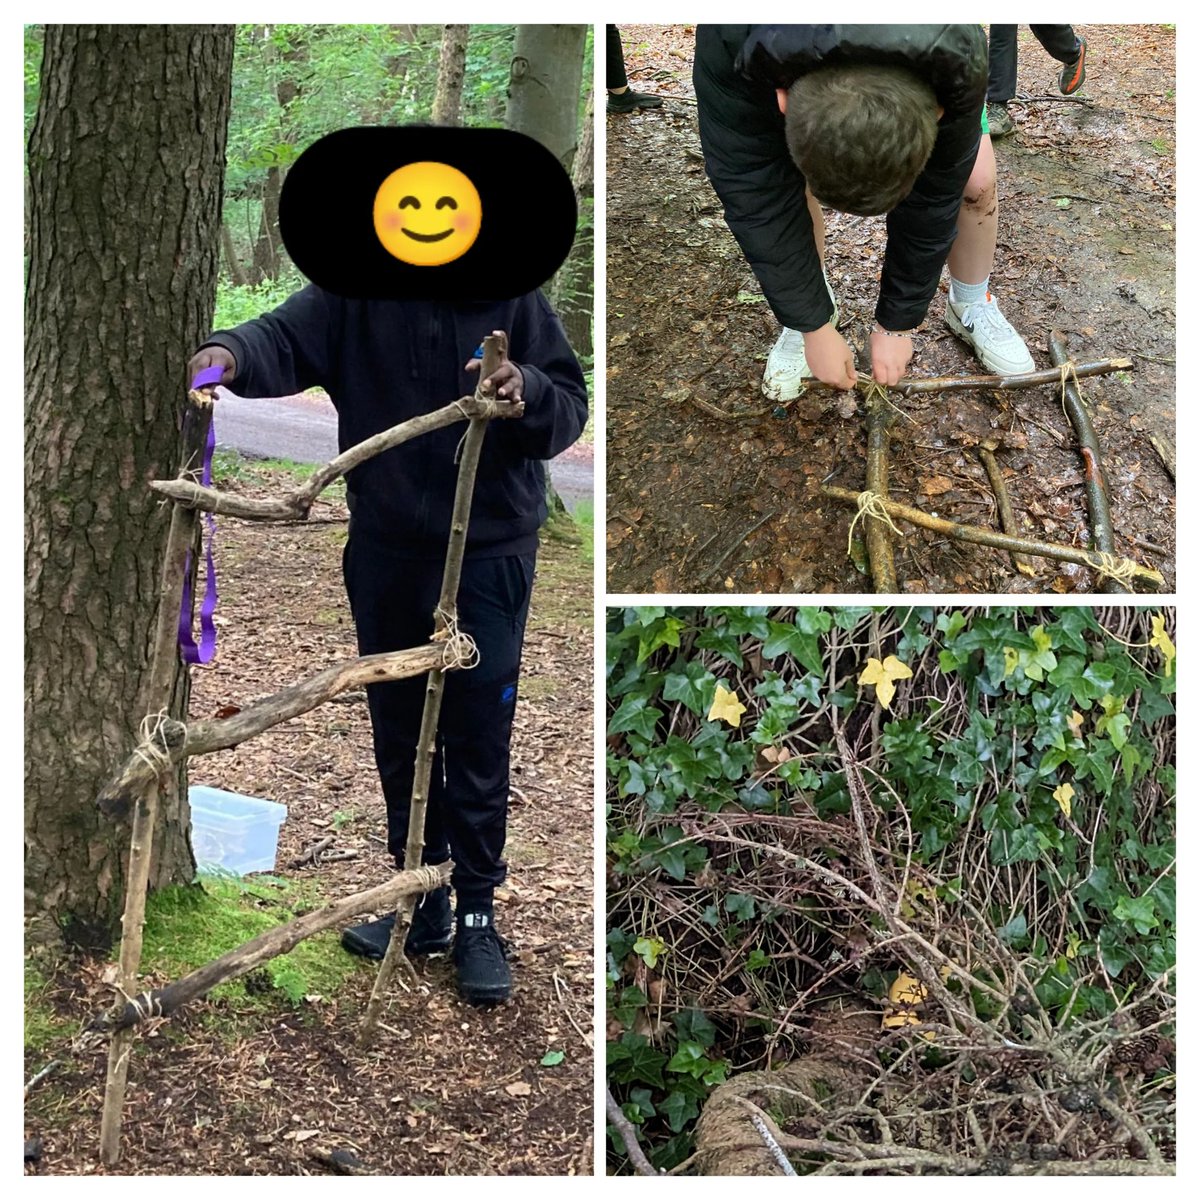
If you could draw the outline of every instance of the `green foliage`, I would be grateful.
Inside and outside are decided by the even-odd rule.
[[[218,282],[215,311],[213,321],[214,329],[228,329],[257,317],[276,308],[298,290],[305,286],[305,281],[294,268],[289,267],[286,272],[274,278],[265,279],[259,285],[235,285],[222,278]]]
[[[687,1157],[692,1115],[729,1059],[707,1053],[714,1043],[677,1026],[705,1015],[650,999],[632,979],[672,979],[679,1006],[702,988],[687,979],[685,958],[729,947],[729,964],[753,990],[778,986],[792,953],[771,940],[771,926],[780,910],[753,889],[753,857],[718,858],[704,836],[711,814],[800,814],[837,822],[851,807],[829,720],[835,710],[863,745],[873,724],[879,732],[868,785],[894,840],[937,884],[910,892],[911,918],[968,921],[981,912],[1002,944],[1027,958],[1038,997],[1057,1021],[1103,1018],[1119,1000],[1175,968],[1174,673],[1165,675],[1161,651],[1149,643],[1152,610],[1133,612],[1125,642],[1105,632],[1090,608],[887,609],[657,606],[609,609],[606,646],[609,912],[608,1001],[610,1083],[661,1166]],[[886,711],[875,707],[873,689],[855,686],[867,658],[895,654],[913,670]],[[738,727],[708,716],[718,684],[745,706]],[[870,963],[861,986],[882,995],[887,981]],[[980,993],[975,1007],[985,1017],[992,1002]],[[793,981],[774,1004],[791,1002]],[[821,847],[806,844],[804,852],[820,860]]]

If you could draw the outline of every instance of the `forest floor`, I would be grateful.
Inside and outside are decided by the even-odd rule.
[[[295,1004],[262,976],[254,988],[231,985],[136,1038],[118,1174],[325,1174],[317,1155],[349,1151],[368,1173],[386,1175],[591,1174],[593,1159],[593,996],[592,567],[580,546],[547,539],[539,557],[514,735],[507,882],[497,895],[497,927],[510,944],[515,996],[504,1005],[476,1010],[459,998],[448,956],[416,960],[420,987],[408,992],[397,981],[370,1051],[357,1051],[354,1042],[376,969],[339,949],[336,931],[316,937],[337,987],[313,988]],[[244,880],[247,903],[263,906],[272,890],[302,898],[302,910],[371,887],[392,875],[365,696],[359,690],[241,746],[195,761],[190,781],[286,803],[275,875]],[[193,672],[192,715],[207,717],[265,696],[357,651],[339,566],[346,534],[344,502],[318,505],[311,523],[271,527],[221,520],[218,533],[220,651],[213,664]],[[74,1049],[70,1036],[109,1002],[97,963],[83,963],[34,991],[45,1036],[26,1057],[27,1078],[56,1058],[61,1064],[26,1102],[26,1137],[41,1140],[37,1174],[102,1174],[96,1155],[107,1049]],[[226,486],[249,495],[277,493],[292,479],[280,468],[243,464]],[[328,858],[296,865],[309,848],[329,837]]]
[[[729,412],[762,410],[761,375],[779,328],[727,227],[704,171],[692,84],[693,26],[621,26],[632,87],[664,96],[663,108],[607,117],[608,587],[616,592],[869,592],[870,580],[846,554],[850,509],[817,493],[823,481],[859,491],[865,483],[865,423],[861,396],[814,391],[780,414],[724,422],[701,410],[694,398]],[[1082,391],[1100,438],[1119,553],[1160,569],[1166,593],[1175,587],[1175,490],[1157,443],[1175,467],[1175,37],[1173,25],[1077,26],[1088,39],[1088,80],[1081,94],[1067,99],[1057,93],[1058,65],[1021,26],[1015,134],[995,141],[1000,189],[1000,243],[991,283],[1003,310],[1026,339],[1038,368],[1049,367],[1049,331],[1061,330],[1075,362],[1128,356],[1133,370],[1082,381]],[[999,528],[993,495],[975,448],[993,437],[1021,530],[1029,538],[1090,546],[1082,459],[1055,386],[1012,392],[952,392],[899,399],[891,446],[891,497],[943,517]],[[903,524],[904,538],[894,538],[900,588],[911,592],[1089,592],[1096,578],[1089,569],[1035,558],[1035,577],[1020,575],[1004,552],[953,542]],[[884,220],[827,212],[827,263],[846,339],[862,353],[873,316],[886,239]],[[916,344],[912,376],[976,374],[982,369],[943,323],[945,278]]]

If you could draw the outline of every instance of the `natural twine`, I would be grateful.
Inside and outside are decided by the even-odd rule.
[[[1131,559],[1123,558],[1111,553],[1100,552],[1095,555],[1097,561],[1092,564],[1101,579],[1108,577],[1127,587],[1131,587],[1133,581],[1140,573],[1140,566]]]
[[[851,554],[852,550],[854,531],[860,520],[867,516],[883,521],[899,536],[904,536],[902,531],[896,527],[884,506],[882,497],[874,491],[865,490],[858,495],[857,500],[858,511],[852,520],[849,528],[847,554]]]
[[[165,748],[164,729],[169,718],[168,710],[164,709],[157,713],[149,714],[143,718],[139,728],[140,744],[134,748],[134,755],[146,764],[158,779],[162,780],[171,766],[171,756]]]
[[[441,623],[444,636],[443,655],[443,668],[470,670],[479,664],[480,656],[477,646],[472,637],[459,629],[457,615],[448,613],[438,605],[435,615]]]
[[[1083,391],[1073,362],[1070,359],[1059,365],[1060,381],[1060,400],[1064,417],[1069,419],[1066,408],[1066,387],[1069,374],[1075,386],[1081,403],[1083,403]]]

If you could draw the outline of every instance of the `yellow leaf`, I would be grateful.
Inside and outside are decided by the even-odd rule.
[[[1164,658],[1164,677],[1170,677],[1173,673],[1176,651],[1172,641],[1165,631],[1165,618],[1161,615],[1152,617],[1152,636],[1149,644],[1157,649]]]
[[[1078,740],[1082,740],[1082,729],[1085,718],[1080,712],[1073,710],[1070,717],[1068,717],[1066,722],[1074,738]]]
[[[1069,818],[1071,814],[1071,800],[1075,793],[1073,787],[1068,783],[1063,783],[1053,791],[1053,797],[1057,802],[1065,817]]]
[[[1070,933],[1068,939],[1068,946],[1066,952],[1066,959],[1071,960],[1076,958],[1081,941],[1080,937],[1074,933]]]
[[[713,702],[708,715],[708,720],[722,720],[734,727],[739,727],[742,714],[746,711],[746,707],[740,702],[735,694],[726,690],[722,685],[718,684],[715,693]]]
[[[893,655],[889,655],[883,662],[875,658],[868,658],[867,663],[858,680],[859,685],[874,685],[876,689],[876,697],[883,708],[888,710],[895,691],[895,680],[913,677],[909,667]]]
[[[1017,650],[1011,647],[1003,647],[1005,666],[1004,676],[1006,678],[1014,672],[1019,663],[1019,654]]]
[[[892,1005],[911,1007],[922,1004],[927,997],[927,989],[920,981],[913,976],[901,971],[889,989],[889,1000]]]

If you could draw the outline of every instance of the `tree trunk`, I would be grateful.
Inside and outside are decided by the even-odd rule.
[[[244,269],[237,255],[232,236],[227,222],[223,220],[221,224],[221,244],[225,255],[226,265],[233,283],[237,286],[246,286],[248,280]]]
[[[587,27],[580,25],[518,25],[511,68],[506,125],[539,141],[555,155],[566,170],[571,170],[577,142],[578,110]]]
[[[430,121],[435,125],[457,125],[459,122],[469,25],[444,25],[439,59],[437,82]]]
[[[592,357],[594,285],[593,262],[594,245],[593,110],[593,95],[590,89],[572,172],[572,177],[579,213],[577,234],[568,258],[555,277],[550,289],[551,300],[562,321],[568,340],[578,356],[586,360]]]
[[[550,150],[567,171],[571,171],[577,145],[578,109],[587,28],[582,25],[519,25],[515,35],[506,120],[506,127],[532,137]],[[565,518],[566,508],[555,489],[547,465],[546,474],[546,496],[549,513],[547,528],[552,531]]]
[[[219,257],[220,219],[234,39],[233,26],[47,26],[38,115],[29,141],[30,249],[26,303],[25,527],[26,551],[25,633],[26,909],[31,940],[107,947],[117,931],[130,831],[101,817],[95,800],[105,780],[134,744],[147,704],[146,683],[155,629],[159,570],[169,515],[147,484],[178,473],[184,363],[211,326]],[[159,814],[151,887],[193,877],[185,798]],[[175,687],[181,716],[187,686]]]

